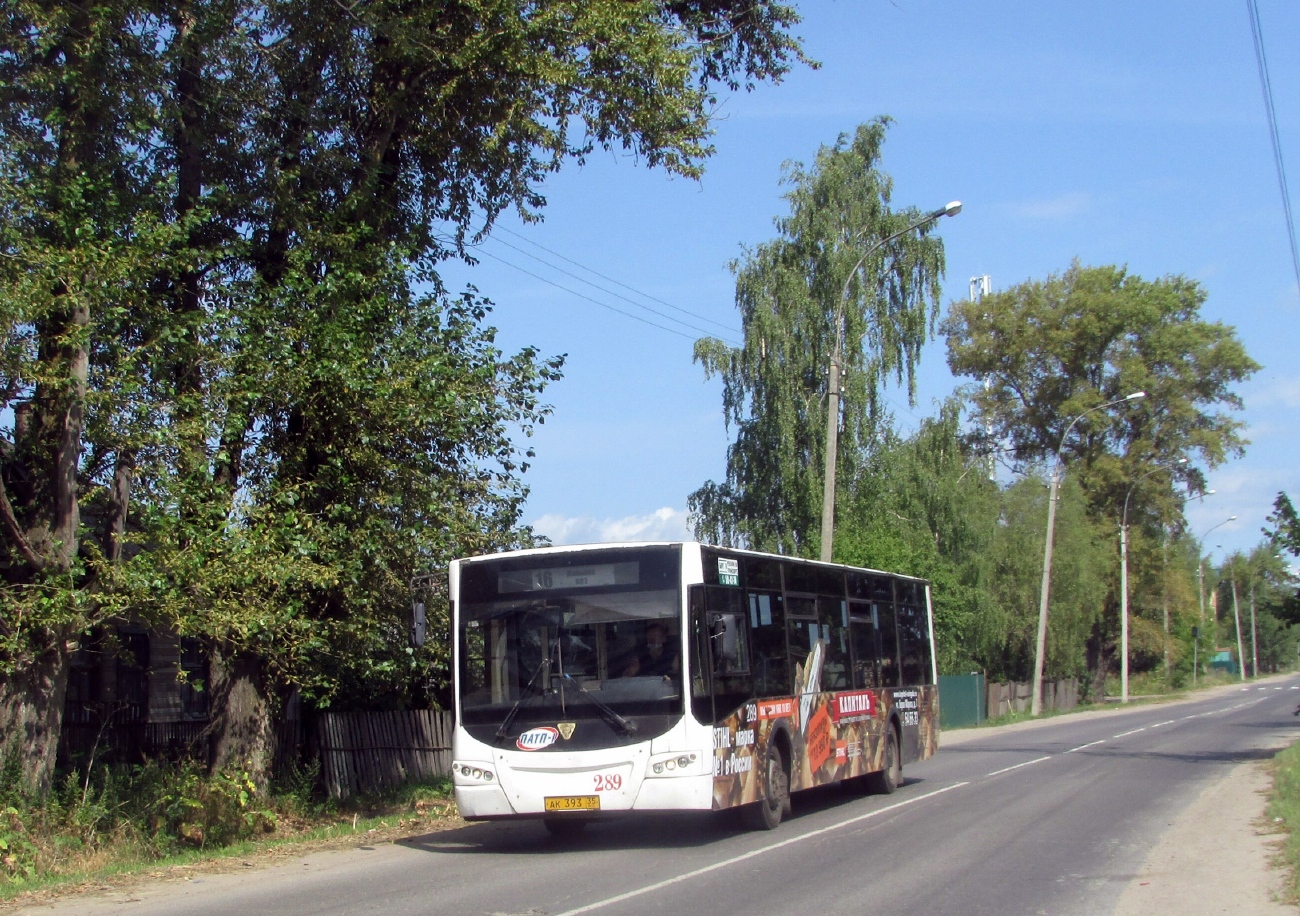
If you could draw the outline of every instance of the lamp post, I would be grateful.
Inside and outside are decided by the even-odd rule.
[[[873,243],[857,262],[847,276],[835,314],[835,345],[829,369],[827,424],[821,533],[820,560],[830,562],[832,558],[836,480],[838,427],[840,403],[840,380],[842,368],[843,330],[843,315],[852,279],[870,256],[894,239],[945,216],[956,216],[963,208],[960,201],[952,201],[944,207],[929,213],[912,224]]]
[[[1129,698],[1129,649],[1128,572],[1127,556],[1128,550],[1127,525],[1127,514],[1132,494],[1143,480],[1152,475],[1187,463],[1188,458],[1181,458],[1172,463],[1155,468],[1138,477],[1128,490],[1124,503],[1120,529],[1121,575],[1121,642],[1122,646],[1121,675],[1121,703],[1127,703]]]
[[[1202,554],[1198,561],[1198,585],[1200,624],[1194,643],[1194,658],[1193,685],[1196,686],[1199,663],[1199,644],[1201,636],[1201,632],[1204,628],[1205,612],[1204,571],[1204,557],[1199,545],[1200,541],[1219,527],[1235,520],[1239,517],[1235,514],[1206,530],[1198,539],[1198,554]]]
[[[1089,409],[1072,418],[1066,428],[1055,454],[1055,462],[1050,484],[1048,514],[1041,589],[1034,672],[1031,702],[1031,715],[1038,716],[1041,712],[1041,692],[1044,663],[1054,530],[1057,498],[1063,461],[1062,454],[1066,440],[1077,422],[1093,412],[1145,397],[1145,392],[1139,391]]]
[[[1165,684],[1170,684],[1170,622],[1168,584],[1168,561],[1169,529],[1166,525],[1163,530],[1162,561],[1162,594],[1164,657]],[[1201,500],[1216,493],[1216,490],[1211,488],[1193,496],[1186,497],[1180,502],[1184,505],[1191,500]]]

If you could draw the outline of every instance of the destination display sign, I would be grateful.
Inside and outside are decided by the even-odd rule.
[[[602,587],[637,584],[639,580],[639,562],[627,562],[578,566],[551,567],[505,571],[498,574],[498,593],[503,594],[526,592]]]

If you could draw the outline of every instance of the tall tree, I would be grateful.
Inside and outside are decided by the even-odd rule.
[[[1072,418],[1104,403],[1144,390],[1146,399],[1115,410],[1095,413],[1074,427],[1064,446],[1071,472],[1079,476],[1095,513],[1103,508],[1115,519],[1133,482],[1145,471],[1187,457],[1188,464],[1169,469],[1160,509],[1166,518],[1174,517],[1173,481],[1182,480],[1198,491],[1205,485],[1198,461],[1211,468],[1243,450],[1242,424],[1225,412],[1242,406],[1232,387],[1259,369],[1229,326],[1200,318],[1206,294],[1196,282],[1177,275],[1149,282],[1115,266],[1085,267],[1077,263],[1044,281],[1029,281],[975,302],[953,302],[944,326],[952,372],[975,379],[968,391],[994,441],[1004,442],[1020,467],[1042,462],[1054,455]],[[1141,495],[1155,497],[1162,488],[1144,485]]]
[[[790,214],[775,221],[779,237],[748,252],[732,265],[744,340],[737,348],[715,338],[698,341],[695,356],[707,375],[722,378],[724,416],[736,439],[728,449],[726,481],[708,482],[688,498],[700,537],[808,557],[817,553],[826,442],[828,369],[841,334],[843,362],[838,481],[852,482],[862,457],[871,450],[884,382],[896,378],[912,391],[915,365],[936,319],[944,263],[942,243],[927,225],[878,248],[854,273],[855,264],[878,243],[920,219],[920,210],[891,210],[892,179],[878,168],[889,119],[880,118],[820,149],[811,169],[789,164],[784,177]]]
[[[493,347],[483,302],[446,294],[435,269],[510,206],[535,217],[546,174],[597,149],[623,148],[652,165],[693,177],[706,159],[714,91],[781,77],[800,56],[792,8],[770,0],[655,2],[481,0],[337,3],[320,0],[71,0],[0,0],[0,308],[4,334],[0,463],[4,614],[0,615],[0,737],[23,752],[31,784],[48,783],[70,645],[107,614],[150,615],[209,640],[230,691],[251,714],[217,717],[225,737],[266,734],[276,678],[331,691],[321,660],[346,658],[358,647],[391,655],[402,604],[393,598],[412,571],[458,550],[527,539],[518,525],[519,473],[528,456],[504,432],[545,416],[537,396],[559,366],[529,350],[507,357]]]
[[[1058,448],[1084,492],[1093,523],[1116,532],[1128,500],[1128,521],[1159,539],[1161,527],[1181,519],[1182,504],[1174,484],[1181,481],[1194,490],[1204,489],[1203,467],[1213,467],[1244,449],[1240,423],[1226,412],[1241,405],[1232,387],[1258,369],[1230,327],[1200,318],[1206,295],[1196,282],[1175,275],[1150,282],[1115,266],[1087,267],[1077,264],[1043,281],[1029,281],[975,302],[954,302],[944,323],[953,373],[977,379],[968,390],[992,439],[1006,445],[1020,469],[1053,460]],[[1116,612],[1099,621],[1091,649],[1095,684],[1099,687],[1112,657]],[[1146,399],[1104,411],[1095,408],[1142,390]],[[1054,568],[1053,590],[1066,582],[1059,567]]]

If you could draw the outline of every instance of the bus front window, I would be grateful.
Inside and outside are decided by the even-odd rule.
[[[666,729],[684,709],[681,686],[680,592],[674,557],[653,557],[593,565],[588,554],[585,568],[540,566],[532,569],[505,568],[486,561],[463,574],[460,608],[461,684],[460,711],[463,724],[482,741],[513,743],[520,733],[534,727],[574,723],[574,737],[563,739],[569,749],[643,739]],[[557,556],[546,556],[546,564],[557,564]]]

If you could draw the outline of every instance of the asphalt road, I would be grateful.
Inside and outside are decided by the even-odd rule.
[[[837,788],[796,796],[795,817],[770,833],[747,832],[732,818],[693,815],[622,819],[593,825],[579,839],[558,843],[534,823],[477,824],[384,846],[313,854],[280,865],[137,887],[130,892],[69,899],[30,912],[166,914],[530,914],[801,914],[1108,914],[1166,825],[1205,788],[1242,762],[1269,757],[1280,744],[1300,737],[1300,678],[1287,678],[1176,703],[1044,720],[1010,728],[952,733],[932,760],[906,768],[904,786],[892,796],[858,797]]]

